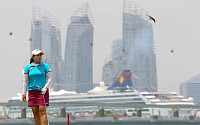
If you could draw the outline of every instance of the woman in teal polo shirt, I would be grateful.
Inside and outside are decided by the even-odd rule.
[[[44,53],[38,49],[36,49],[32,51],[32,56],[30,60],[30,64],[27,65],[24,70],[23,91],[22,89],[22,99],[25,103],[26,99],[26,92],[28,87],[28,106],[31,107],[34,115],[35,124],[38,125],[47,125],[48,122],[46,112],[46,106],[49,106],[49,93],[48,89],[50,85],[52,77],[51,76],[51,71],[49,65],[41,62],[42,60],[42,55],[44,55]]]

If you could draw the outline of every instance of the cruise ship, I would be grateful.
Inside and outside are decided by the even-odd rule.
[[[190,98],[186,99],[174,92],[140,92],[136,90],[134,90],[128,89],[122,92],[119,90],[107,90],[108,87],[101,83],[100,86],[95,87],[94,89],[89,91],[86,93],[79,93],[62,90],[56,92],[54,91],[50,92],[50,103],[53,102],[85,102],[90,103],[88,102],[95,103],[111,103],[132,104],[146,104],[167,105],[194,105],[193,100],[194,99]],[[99,110],[97,106],[66,106],[66,112],[75,115],[84,115],[88,113],[88,112],[93,114],[94,115]],[[170,116],[173,115],[168,113],[174,109],[168,108],[145,108],[142,112],[144,117],[146,116],[157,115]],[[18,106],[11,106],[13,107],[8,107],[8,111],[9,117],[20,117],[21,115],[21,108]],[[113,111],[114,109],[116,113],[121,112],[126,113],[131,115],[136,110],[133,108],[117,108],[113,109],[113,107],[103,107],[108,111]],[[48,111],[49,116],[55,115],[59,115],[60,113],[60,106],[49,106]],[[179,115],[185,117],[183,116],[188,116],[192,114],[193,112],[189,109],[179,109]],[[8,102],[14,102],[23,101],[21,100],[21,96],[19,93],[17,97],[15,97],[11,98]],[[27,117],[32,117],[31,110],[30,108],[27,108]]]
[[[50,102],[74,102],[101,103],[106,103],[137,104],[145,104],[168,105],[194,105],[192,97],[187,99],[181,96],[174,92],[151,92],[143,91],[143,92],[135,90],[132,85],[130,77],[131,74],[129,70],[125,70],[120,76],[116,82],[111,86],[105,86],[104,82],[100,82],[100,85],[94,88],[86,93],[77,93],[73,91],[69,91],[61,90],[56,92],[54,91],[50,91]],[[75,115],[85,115],[88,113],[94,115],[100,108],[96,106],[66,106],[66,112]],[[176,109],[166,108],[143,108],[142,111],[142,117],[149,117],[152,115],[160,115],[169,117],[173,115],[172,112]],[[104,107],[105,111],[111,111],[117,113],[121,112],[126,114],[131,115],[137,111],[133,108],[108,107]],[[8,107],[8,112],[9,117],[21,117],[21,108],[18,106]],[[47,111],[49,116],[55,116],[60,114],[60,106],[49,106]],[[194,113],[194,111],[187,109],[179,109],[179,116],[185,117],[190,115]],[[11,102],[15,102],[22,101],[21,96],[19,93],[18,96],[11,98],[8,102],[13,103]],[[31,109],[27,107],[27,117],[32,117]]]
[[[165,92],[159,91],[157,92],[141,92],[140,94],[144,96],[152,103],[150,104],[163,105],[194,105],[193,99],[192,97],[186,98],[185,98],[181,95],[177,94],[179,93],[173,92]]]

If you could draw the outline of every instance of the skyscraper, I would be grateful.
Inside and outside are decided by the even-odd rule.
[[[93,79],[93,24],[91,12],[88,3],[86,3],[81,6],[78,9],[71,17],[71,23],[68,25],[66,43],[65,51],[64,64],[64,75],[65,81],[64,79],[65,88],[66,90],[80,92],[85,92],[91,89],[92,89]]]
[[[190,79],[185,82],[182,82],[180,85],[180,94],[184,96],[186,98],[192,97],[194,99],[194,103],[196,104],[200,104],[200,97],[199,93],[200,87],[200,74],[197,75]]]
[[[61,53],[61,39],[60,32],[59,23],[56,18],[46,11],[38,7],[33,7],[32,19],[31,26],[30,48],[30,53],[35,49],[39,49],[43,51],[45,54],[45,56],[43,58],[43,62],[49,64],[51,68],[52,72],[52,87],[56,90],[60,89],[59,88],[59,86],[54,86],[57,84],[62,84],[63,82],[62,77],[63,79],[62,74],[63,74],[61,70],[63,62],[62,60]]]
[[[134,87],[140,89],[147,89],[151,91],[153,91],[157,90],[157,74],[156,63],[156,59],[154,51],[154,41],[153,30],[151,20],[149,20],[148,13],[141,7],[132,2],[132,1],[127,0],[124,2],[123,15],[123,47],[122,52],[123,50],[123,56],[122,69],[124,70],[128,69],[129,70],[133,73],[132,78]]]
[[[110,81],[113,83],[119,76],[123,71],[130,70],[131,73],[132,71],[132,80],[133,86],[137,89],[146,89],[150,91],[156,91],[157,89],[157,75],[156,62],[154,50],[153,45],[154,47],[154,41],[152,25],[150,21],[146,11],[131,1],[130,0],[126,0],[125,2],[124,0],[123,17],[123,35],[122,42],[118,41],[113,42],[112,51],[112,58],[109,62],[104,65],[103,69],[102,78],[105,82],[106,84],[111,85]]]
[[[103,67],[102,74],[102,79],[106,84],[107,85],[111,86],[112,85],[115,80],[116,82],[116,80],[121,73],[121,68],[119,71],[119,67],[121,67],[122,57],[122,41],[121,39],[117,39],[113,41],[111,53],[112,54],[111,59],[106,62]]]

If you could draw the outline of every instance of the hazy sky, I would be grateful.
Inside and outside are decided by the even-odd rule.
[[[113,40],[120,39],[122,38],[122,22],[123,0],[0,0],[0,58],[1,62],[0,69],[0,102],[5,101],[14,96],[21,91],[22,85],[22,68],[29,63],[29,42],[28,40],[30,36],[32,12],[32,6],[37,6],[47,11],[56,17],[60,22],[62,42],[63,48],[65,44],[67,26],[69,23],[71,14],[81,5],[86,2],[88,2],[92,13],[94,24],[94,59],[93,64],[94,68],[93,75],[94,82],[99,82],[101,79],[102,67],[105,62],[110,56],[111,47]],[[199,9],[200,0],[132,0],[143,8],[151,15],[155,18],[157,22],[153,24],[157,65],[158,86],[160,90],[171,91],[175,91],[179,92],[179,83],[186,81],[200,73],[200,7]],[[8,35],[10,31],[14,32],[12,36]],[[174,49],[174,53],[169,53],[172,48]]]

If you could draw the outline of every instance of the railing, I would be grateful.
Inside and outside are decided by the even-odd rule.
[[[128,104],[112,103],[93,103],[77,102],[50,102],[50,105],[53,106],[66,106],[64,105],[69,106],[100,106],[117,107],[126,107],[143,108],[186,108],[199,109],[200,107],[200,105],[163,105],[147,104]],[[27,106],[28,104],[24,102],[14,102],[10,103],[4,102],[6,103],[0,103],[0,106]]]

